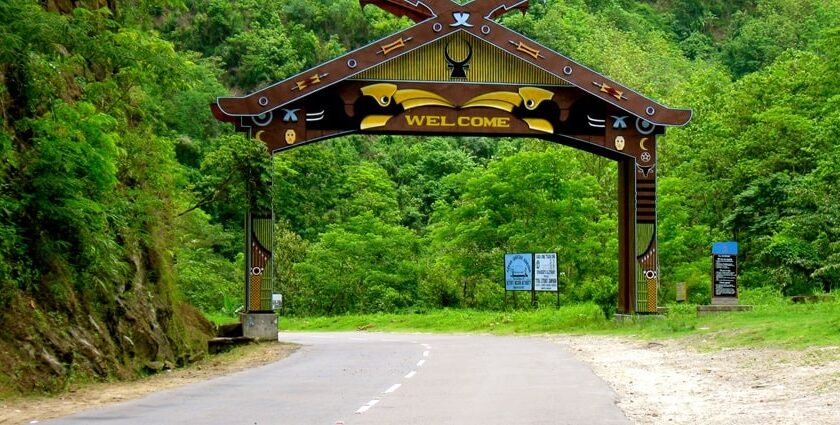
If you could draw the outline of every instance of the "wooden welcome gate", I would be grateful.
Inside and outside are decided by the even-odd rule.
[[[528,0],[478,0],[462,5],[446,0],[360,0],[362,7],[369,3],[400,17],[406,16],[417,25],[243,97],[223,97],[211,106],[216,119],[234,124],[237,130],[266,144],[272,153],[351,133],[460,136],[464,135],[536,137],[580,149],[618,162],[619,254],[619,314],[656,313],[659,272],[656,223],[657,137],[669,126],[687,125],[693,113],[689,110],[670,109],[574,61],[498,24],[495,19],[514,10],[527,11]],[[258,285],[248,290],[248,311],[266,310],[271,290]],[[253,260],[265,265],[272,252],[260,245],[257,254],[248,256],[249,284],[257,282],[250,270],[263,270]]]

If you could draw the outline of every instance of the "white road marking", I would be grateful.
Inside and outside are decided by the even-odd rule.
[[[380,400],[377,398],[360,407],[355,413],[357,414],[361,414],[367,411],[372,407],[377,404]],[[387,394],[393,393],[403,385],[401,384],[394,384],[382,393]],[[423,353],[423,357],[429,357],[431,346],[428,344],[421,344],[426,349]],[[415,376],[417,372],[416,370],[411,370],[405,377],[406,379],[410,379]],[[365,338],[350,337],[347,339],[354,341],[369,341]],[[422,359],[417,363],[417,367],[421,367],[425,363],[426,359]],[[378,339],[383,342],[389,342],[395,340],[383,339]],[[412,343],[417,344],[417,341],[412,341]]]
[[[379,401],[378,399],[374,399],[369,402],[365,405],[361,407],[354,413],[359,414],[360,414],[365,412],[378,403]]]

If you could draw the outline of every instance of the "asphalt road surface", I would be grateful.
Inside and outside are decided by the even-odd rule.
[[[536,338],[457,335],[355,333],[281,333],[280,340],[300,343],[305,346],[284,360],[265,366],[181,388],[163,391],[144,398],[90,411],[48,422],[52,424],[213,425],[343,425],[522,424],[631,424],[616,404],[616,395],[603,381],[559,346]]]

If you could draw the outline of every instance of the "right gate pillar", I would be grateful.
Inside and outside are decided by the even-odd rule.
[[[619,288],[617,313],[622,314],[657,314],[657,293],[660,275],[657,240],[657,179],[656,134],[645,135],[638,129],[608,129],[607,139],[614,142],[626,156],[618,159]]]

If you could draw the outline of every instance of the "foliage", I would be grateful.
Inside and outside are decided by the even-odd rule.
[[[361,9],[355,0],[89,2],[92,6],[66,10],[64,3],[9,0],[0,4],[0,307],[12,307],[33,298],[48,307],[84,318],[93,310],[116,317],[124,300],[149,287],[165,320],[179,296],[205,310],[230,314],[242,304],[242,221],[246,209],[273,210],[276,218],[278,289],[284,294],[286,313],[295,315],[406,311],[439,307],[505,311],[500,262],[505,251],[557,251],[566,277],[561,288],[561,303],[588,302],[582,316],[611,314],[616,304],[616,165],[609,160],[534,140],[357,135],[309,145],[269,158],[263,146],[217,123],[206,106],[217,96],[254,90],[411,25],[371,5]],[[723,0],[551,0],[531,3],[528,14],[507,13],[499,21],[664,103],[695,110],[693,123],[657,139],[661,304],[672,299],[675,283],[686,282],[692,304],[709,300],[710,243],[731,238],[741,243],[740,271],[745,297],[766,290],[788,295],[830,291],[840,282],[840,188],[840,111],[840,5],[839,1]],[[695,322],[682,315],[671,327],[689,330]],[[483,311],[497,324],[511,317]]]
[[[466,171],[450,178],[460,198],[452,205],[440,204],[433,217],[430,236],[432,249],[437,249],[450,270],[450,280],[464,282],[464,299],[468,305],[486,308],[500,305],[500,258],[506,252],[558,252],[558,268],[576,285],[604,276],[603,270],[615,269],[615,258],[605,254],[616,248],[615,241],[603,236],[605,230],[617,227],[614,216],[600,214],[595,193],[599,185],[592,176],[578,174],[580,166],[566,148],[550,147],[542,151],[524,151],[490,163],[486,169]],[[496,289],[488,294],[487,284]],[[609,278],[599,284],[608,284]]]
[[[364,312],[391,312],[413,304],[417,291],[417,270],[414,260],[419,250],[419,241],[410,230],[384,221],[369,211],[351,219],[345,223],[331,226],[311,248],[303,261],[294,266],[294,271],[300,276],[303,296],[299,297],[297,314],[339,314],[357,311]]]
[[[143,362],[157,359],[185,363],[188,356],[204,349],[201,335],[208,331],[179,299],[172,270],[173,218],[184,183],[174,147],[179,130],[166,121],[180,94],[195,89],[191,97],[206,102],[219,88],[216,69],[180,52],[144,26],[149,22],[135,14],[150,5],[167,6],[169,2],[144,2],[119,13],[109,8],[63,10],[64,6],[21,0],[3,1],[0,22],[0,114],[3,118],[0,140],[0,190],[3,196],[0,205],[0,259],[1,319],[6,330],[0,340],[3,350],[2,375],[26,377],[15,381],[15,391],[54,391],[78,375],[105,379],[111,376],[131,377],[141,370]],[[37,352],[54,367],[45,367],[26,353]],[[194,131],[192,135],[211,134],[209,129]],[[180,75],[195,77],[185,82]]]
[[[179,289],[192,304],[203,311],[232,313],[244,303],[241,285],[241,269],[224,256],[221,247],[231,243],[232,235],[223,231],[221,225],[209,223],[210,217],[200,209],[179,218],[177,230],[180,236],[176,253],[174,269],[177,275]]]
[[[742,243],[742,283],[747,287],[771,285],[790,294],[832,288],[838,276],[837,222],[831,208],[836,205],[832,182],[836,177],[836,114],[830,99],[837,87],[831,78],[837,43],[831,43],[837,8],[829,4],[767,0],[728,2],[705,0],[643,2],[625,1],[535,2],[527,14],[506,14],[503,23],[665,102],[695,109],[695,123],[660,140],[659,236],[662,265],[661,303],[672,298],[676,282],[687,282],[691,302],[708,301],[710,243],[733,238]],[[336,271],[351,252],[394,230],[423,239],[414,269],[401,279],[412,281],[409,299],[394,303],[392,295],[383,295],[385,307],[366,305],[359,294],[334,302],[361,311],[409,305],[502,308],[498,260],[506,250],[558,250],[569,280],[562,293],[563,301],[594,300],[610,315],[615,304],[615,166],[582,153],[551,149],[541,142],[462,139],[355,136],[304,147],[273,158],[273,205],[276,216],[283,221],[283,241],[297,253],[284,258],[284,290],[290,313],[302,314],[320,302],[313,312],[331,310],[315,298],[318,285],[316,266]],[[408,25],[371,6],[361,10],[349,1],[298,0],[252,8],[249,3],[197,2],[166,16],[163,33],[182,47],[219,60],[235,87],[250,87],[276,79]],[[205,149],[203,176],[194,186],[202,194],[222,185],[225,193],[202,206],[234,234],[242,213],[229,205],[245,199],[238,182],[219,178],[236,163],[257,161],[224,149],[217,154]],[[363,274],[342,280],[326,292],[331,298],[343,288],[362,293],[358,283],[370,278]],[[242,61],[251,51],[263,77],[245,77],[251,68]],[[379,257],[360,255],[376,270],[385,264]],[[365,220],[371,227],[371,235],[359,234],[356,225]],[[259,165],[248,172],[267,184]],[[775,30],[797,24],[798,30]]]

